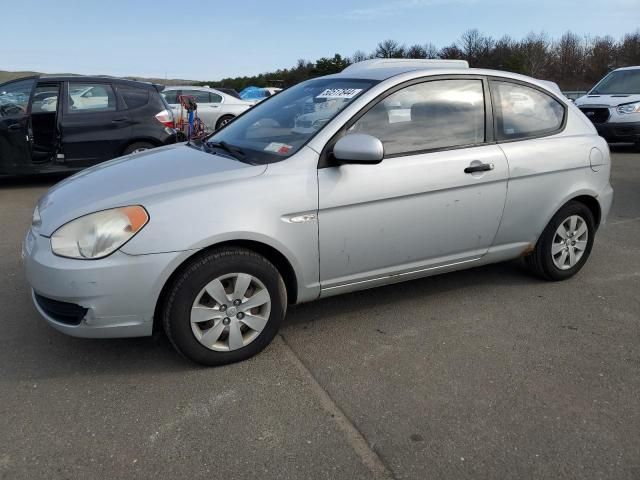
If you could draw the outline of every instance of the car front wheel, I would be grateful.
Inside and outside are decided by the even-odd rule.
[[[186,357],[198,363],[210,366],[228,364],[246,359],[258,353],[269,344],[277,332],[286,311],[287,299],[285,285],[276,267],[263,257],[250,250],[239,248],[226,248],[212,251],[195,258],[186,265],[168,290],[162,313],[164,330],[174,347]]]
[[[537,243],[533,253],[526,258],[529,267],[538,275],[546,279],[554,281],[562,280],[572,277],[584,266],[590,254],[593,245],[595,234],[595,222],[591,210],[583,203],[572,201],[561,208],[554,216],[545,229]]]

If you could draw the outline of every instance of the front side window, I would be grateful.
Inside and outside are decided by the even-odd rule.
[[[383,142],[386,157],[433,149],[450,148],[484,143],[485,139],[485,110],[482,80],[462,79],[454,80],[438,80],[410,85],[390,95],[377,104],[365,114],[349,129],[347,133],[365,133],[374,136]]]
[[[111,85],[105,84],[77,83],[70,83],[68,90],[68,109],[70,113],[96,113],[116,110],[116,98]]]
[[[513,140],[550,134],[560,129],[564,119],[565,111],[564,107],[559,101],[537,89],[509,82],[491,81],[491,90],[494,101],[494,105],[497,128],[496,134],[499,140]]]
[[[33,95],[31,111],[33,114],[40,113],[56,112],[57,108],[59,91],[59,85],[38,85]]]
[[[321,78],[306,81],[288,89],[269,99],[256,105],[207,139],[206,145],[221,145],[235,149],[239,157],[250,163],[266,164],[282,160],[293,155],[340,112],[363,93],[378,82],[374,80],[346,79],[342,78]]]
[[[31,93],[35,80],[29,79],[14,82],[0,86],[0,118],[11,117],[20,117],[26,114]]]

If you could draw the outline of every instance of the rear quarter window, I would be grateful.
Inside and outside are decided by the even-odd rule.
[[[548,135],[558,132],[562,128],[566,112],[565,106],[550,95],[534,88],[515,83],[492,80],[490,83],[496,121],[496,133],[498,140],[515,140]]]
[[[144,106],[148,103],[149,99],[149,93],[148,89],[121,85],[117,87],[125,103],[126,109],[132,109],[139,108]]]

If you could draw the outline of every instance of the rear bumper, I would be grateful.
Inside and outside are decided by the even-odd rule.
[[[640,122],[633,122],[617,123],[613,122],[609,123],[594,124],[594,125],[598,132],[597,133],[610,143],[619,142],[634,142],[632,143],[640,142]]]
[[[611,207],[613,201],[614,193],[611,185],[607,184],[606,188],[598,195],[597,199],[600,205],[601,215],[600,222],[600,226],[606,223]]]

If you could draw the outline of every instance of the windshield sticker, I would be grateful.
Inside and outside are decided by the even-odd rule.
[[[330,88],[323,91],[323,92],[316,96],[316,98],[321,98],[332,99],[339,98],[346,99],[350,99],[354,97],[360,93],[363,89],[353,88]]]
[[[277,153],[282,154],[287,154],[293,147],[289,145],[282,143],[274,142],[269,143],[264,149],[264,151],[268,151]]]

